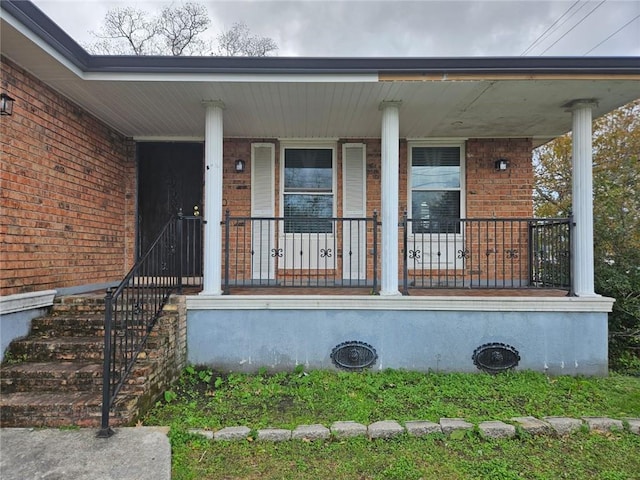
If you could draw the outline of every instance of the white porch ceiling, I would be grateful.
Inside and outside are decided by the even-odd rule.
[[[575,99],[596,99],[595,118],[640,96],[640,82],[634,78],[605,79],[597,78],[582,80],[574,76],[534,79],[478,79],[458,80],[434,79],[422,81],[379,81],[374,74],[346,75],[343,82],[337,74],[327,75],[324,81],[322,74],[289,76],[245,74],[239,75],[187,73],[173,74],[84,73],[67,61],[42,41],[3,19],[1,37],[2,53],[77,104],[126,136],[142,139],[204,138],[205,118],[202,100],[220,100],[224,102],[224,136],[231,137],[271,138],[363,138],[380,136],[381,122],[380,101],[403,101],[400,110],[400,136],[404,138],[464,137],[533,137],[538,144],[571,130],[571,115],[563,106]],[[15,115],[27,103],[27,99],[16,98]],[[6,79],[10,95],[11,79]]]

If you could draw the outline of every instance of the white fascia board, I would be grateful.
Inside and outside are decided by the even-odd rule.
[[[463,145],[470,137],[407,137],[405,140],[413,146],[452,146]],[[492,138],[498,138],[496,137],[489,137]],[[477,136],[472,138],[478,138]]]
[[[81,76],[86,80],[101,81],[166,82],[241,83],[378,83],[378,78],[377,74],[264,74],[201,73],[131,73],[87,72]]]
[[[557,138],[557,136],[547,135],[537,135],[532,137],[532,142],[535,146],[537,144],[542,145],[547,143],[551,141],[555,138]]]
[[[53,58],[78,77],[83,78],[84,72],[62,55],[54,49],[45,41],[38,36],[34,34],[31,30],[27,28],[18,20],[5,10],[2,10],[2,20],[6,21],[19,32],[40,48],[46,53]]]
[[[200,294],[186,297],[187,309],[194,310],[220,309],[225,310],[352,310],[446,311],[514,312],[611,312],[615,299],[606,297],[513,297],[427,296],[418,297],[404,296],[351,296],[329,295],[325,296],[303,295],[258,295],[224,296]]]
[[[22,311],[48,307],[52,305],[57,292],[55,289],[35,292],[9,295],[0,297],[0,314],[5,315]]]
[[[334,148],[339,140],[339,137],[307,137],[303,138],[295,137],[277,137],[278,142],[285,148],[313,147],[322,149],[327,148]]]
[[[204,142],[205,140],[204,136],[134,136],[133,140],[137,142]]]

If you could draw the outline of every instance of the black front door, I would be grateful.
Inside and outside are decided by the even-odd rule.
[[[172,142],[146,142],[137,144],[138,172],[138,251],[141,255],[154,240],[167,221],[181,209],[185,216],[192,216],[195,209],[200,214],[202,210],[203,188],[203,162],[204,152],[202,143]],[[185,222],[185,232],[189,234],[188,241],[183,242],[183,255],[188,255],[189,261],[185,263],[186,270],[182,273],[187,276],[200,276],[202,271],[202,262],[201,245],[199,232],[200,224],[196,225],[192,222]]]

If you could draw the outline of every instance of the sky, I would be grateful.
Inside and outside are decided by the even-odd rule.
[[[480,56],[640,56],[640,0],[558,0],[544,1],[532,0],[512,1],[456,0],[442,1],[420,0],[306,0],[286,1],[264,0],[238,0],[232,1],[198,0],[208,8],[212,23],[207,36],[213,38],[237,22],[245,22],[253,34],[270,37],[278,44],[277,56],[334,57],[457,57]],[[95,40],[89,32],[98,30],[108,9],[119,6],[134,6],[153,14],[169,3],[165,1],[107,0],[31,0],[48,16],[79,43],[87,44]]]

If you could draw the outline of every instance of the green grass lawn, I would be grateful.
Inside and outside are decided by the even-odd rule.
[[[218,374],[214,372],[189,368],[175,386],[144,420],[146,425],[169,425],[173,452],[173,478],[177,480],[198,479],[459,479],[557,479],[640,479],[640,436],[625,432],[606,434],[577,433],[568,438],[532,437],[520,432],[517,438],[505,441],[485,440],[474,432],[455,440],[438,435],[417,439],[405,435],[392,440],[337,439],[315,442],[292,441],[276,444],[248,440],[240,443],[212,442],[187,433],[188,428],[218,429],[222,427],[244,425],[252,429],[268,427],[292,428],[304,424],[321,423],[327,426],[337,420],[352,420],[366,424],[385,419],[438,421],[442,417],[462,417],[474,423],[493,419],[506,421],[515,416],[580,416],[640,417],[640,378],[612,374],[609,378],[555,377],[529,372],[508,373],[494,376],[483,374],[426,374],[391,370],[375,373],[296,372],[267,375]]]

